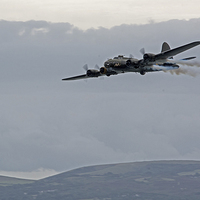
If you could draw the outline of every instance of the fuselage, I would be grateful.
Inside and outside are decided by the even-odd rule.
[[[154,61],[150,61],[146,62],[143,60],[139,60],[134,58],[126,57],[120,55],[117,57],[112,58],[114,59],[109,59],[104,63],[104,67],[101,70],[101,72],[105,72],[106,73],[110,72],[111,73],[110,75],[115,71],[118,75],[118,73],[135,72],[141,73],[143,75],[147,72],[160,71],[164,69],[160,67],[164,67],[166,69],[169,67],[176,69],[179,67],[179,66],[174,63],[170,63],[165,59]]]

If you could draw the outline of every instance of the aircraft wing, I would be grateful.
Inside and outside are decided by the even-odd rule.
[[[85,73],[84,75],[74,76],[75,77],[64,78],[62,79],[63,81],[68,80],[77,80],[82,79],[89,78]]]
[[[179,47],[169,50],[163,52],[159,54],[155,55],[155,59],[158,60],[162,59],[166,59],[170,57],[172,57],[189,49],[194,47],[198,45],[200,45],[200,41],[196,41],[198,42],[193,42]]]
[[[100,76],[104,76],[104,74],[100,74],[100,72],[95,70],[96,71],[91,72],[93,71],[89,72],[92,73],[88,75],[86,72],[86,74],[75,76],[61,79],[64,81],[73,80],[77,80],[91,78],[95,78],[96,76],[96,78]]]

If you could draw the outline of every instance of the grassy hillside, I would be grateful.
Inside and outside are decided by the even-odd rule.
[[[12,194],[5,190],[5,187],[0,199],[13,199],[17,200],[26,199],[51,200],[55,199],[64,200],[93,200],[102,199],[113,200],[111,199],[120,200],[131,200],[129,199],[150,200],[200,200],[200,162],[190,161],[157,161],[155,162],[141,162],[117,164],[94,166],[80,168],[34,182],[34,183],[9,187],[10,192],[12,189]]]
[[[32,180],[30,180],[15,178],[3,176],[0,176],[0,186],[11,186],[17,184],[26,184],[35,182]]]

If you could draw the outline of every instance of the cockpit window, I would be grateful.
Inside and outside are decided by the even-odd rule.
[[[114,59],[121,59],[125,56],[121,55],[118,55],[118,57],[114,57]]]

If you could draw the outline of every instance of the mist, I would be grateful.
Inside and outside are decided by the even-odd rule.
[[[113,27],[109,29],[102,27],[95,29],[82,30],[69,23],[53,23],[42,21],[15,22],[9,21],[0,21],[0,39],[1,43],[0,50],[0,78],[1,82],[0,93],[1,100],[0,127],[1,138],[0,143],[0,171],[7,171],[28,172],[40,169],[49,169],[53,171],[63,171],[87,165],[152,160],[187,159],[200,160],[199,134],[200,126],[200,109],[199,68],[200,58],[198,46],[177,56],[177,59],[193,56],[197,57],[195,61],[188,61],[187,66],[181,64],[178,70],[171,73],[156,72],[148,73],[144,76],[135,73],[123,74],[116,76],[106,77],[102,80],[97,78],[81,81],[62,82],[62,78],[86,73],[82,67],[86,64],[92,69],[97,63],[101,67],[106,59],[118,55],[132,55],[136,58],[143,58],[139,50],[144,47],[146,52],[159,53],[163,42],[167,42],[173,48],[195,41],[199,40],[200,29],[195,28],[200,26],[200,19],[193,19],[188,21],[182,20],[173,20],[165,22],[142,25],[122,25]]]

